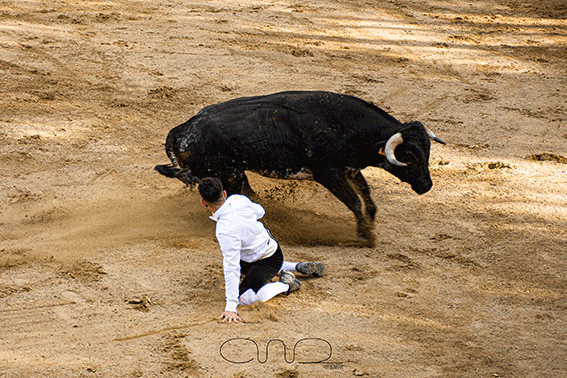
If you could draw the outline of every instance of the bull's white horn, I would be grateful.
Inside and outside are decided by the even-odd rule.
[[[402,134],[398,132],[389,138],[385,146],[384,151],[386,157],[389,162],[393,165],[403,167],[407,166],[407,164],[399,162],[395,157],[394,153],[395,149],[399,144],[403,143],[403,139]]]
[[[425,129],[429,138],[435,141],[444,145],[446,145],[446,143],[435,135],[428,127],[424,126]]]

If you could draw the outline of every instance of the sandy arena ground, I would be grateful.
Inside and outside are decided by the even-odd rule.
[[[442,377],[561,378],[567,375],[567,8],[564,0],[497,0],[491,1],[433,0],[271,0],[267,1],[83,0],[0,0],[0,377],[228,377],[235,378],[352,377]],[[154,172],[154,165],[168,163],[163,147],[168,131],[207,105],[238,97],[295,89],[335,91],[359,96],[385,109],[401,121],[420,120],[449,144],[434,144],[430,161],[434,188],[422,197],[384,171],[371,167],[364,171],[379,207],[375,248],[354,248],[355,217],[325,189],[315,183],[271,180],[251,175],[251,183],[267,213],[265,223],[281,243],[287,260],[324,261],[328,274],[321,278],[303,278],[300,292],[239,310],[246,324],[228,325],[216,321],[224,307],[221,255],[214,237],[214,225],[195,192]]]

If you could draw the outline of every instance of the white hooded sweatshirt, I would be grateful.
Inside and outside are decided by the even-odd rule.
[[[223,204],[210,218],[217,222],[215,233],[223,255],[223,266],[225,281],[225,288],[226,302],[225,311],[235,312],[238,305],[240,276],[240,260],[247,262],[253,262],[270,256],[277,250],[277,242],[271,238],[267,230],[259,220],[264,216],[265,212],[262,206],[253,202],[246,196],[233,194]]]

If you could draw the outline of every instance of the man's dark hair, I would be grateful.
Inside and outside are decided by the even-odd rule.
[[[217,178],[207,177],[201,180],[198,186],[198,190],[201,196],[206,202],[211,203],[215,203],[223,197],[223,186],[221,180]]]

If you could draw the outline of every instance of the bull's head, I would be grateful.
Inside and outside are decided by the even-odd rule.
[[[430,139],[443,144],[447,144],[437,137],[434,133],[419,122],[408,123],[408,127],[391,136],[384,147],[384,153],[391,166],[387,170],[404,182],[409,183],[414,191],[418,194],[423,194],[429,191],[432,186],[432,182],[429,171]]]

